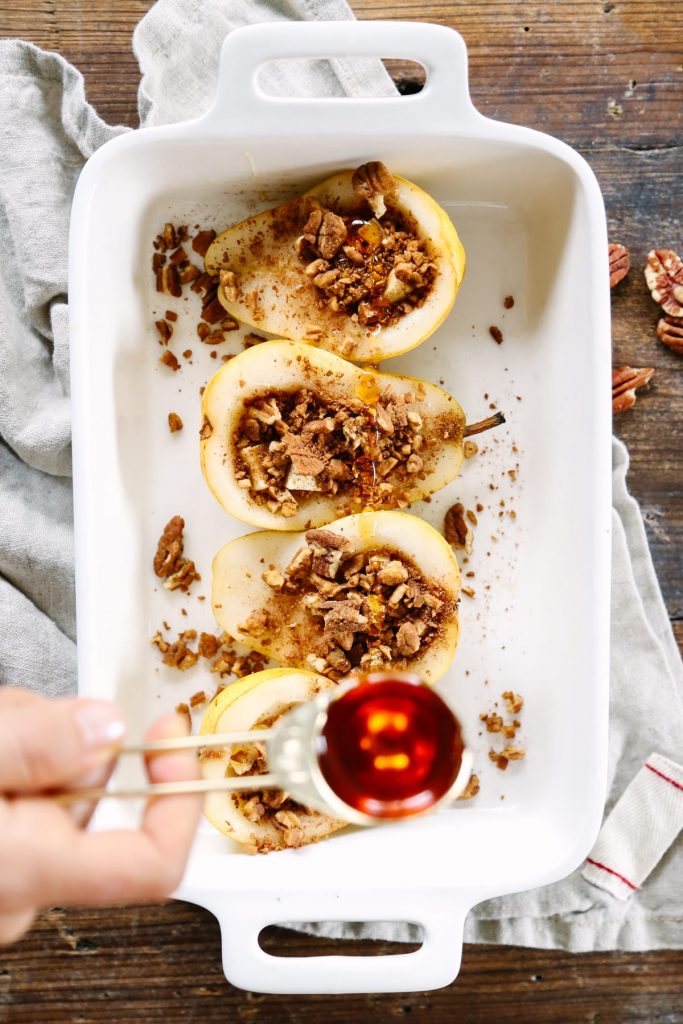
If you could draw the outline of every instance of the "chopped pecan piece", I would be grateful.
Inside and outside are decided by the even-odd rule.
[[[504,341],[503,335],[501,329],[497,326],[493,325],[489,327],[489,333],[496,343],[500,345]]]
[[[337,253],[346,239],[347,229],[343,219],[331,211],[316,205],[311,211],[303,229],[303,237],[320,257],[326,260],[332,259]]]
[[[609,272],[610,288],[614,287],[629,273],[631,262],[630,253],[626,247],[617,243],[609,243]]]
[[[379,582],[385,585],[394,586],[405,582],[408,578],[409,574],[407,568],[401,561],[395,559],[390,561],[379,570],[377,577]]]
[[[174,412],[170,412],[168,415],[168,423],[170,432],[173,433],[181,431],[183,428],[183,422],[181,418],[178,414]]]
[[[654,368],[634,368],[626,366],[618,368],[614,368],[612,374],[612,408],[614,414],[629,410],[636,403],[636,390],[648,384],[655,371]]]
[[[339,550],[349,546],[349,541],[344,537],[329,530],[323,529],[311,529],[306,532],[305,537],[308,543],[315,545],[324,549]]]
[[[226,300],[234,303],[237,299],[237,276],[235,272],[230,270],[221,270],[219,277],[220,286],[223,290]]]
[[[656,332],[658,337],[662,343],[666,345],[673,351],[678,354],[683,354],[683,321],[668,315],[658,321]]]
[[[177,297],[181,297],[182,291],[181,284],[177,267],[170,263],[160,268],[157,274],[157,291]]]
[[[174,354],[167,348],[160,357],[159,361],[173,371],[176,371],[180,369],[180,363]]]
[[[410,622],[403,622],[399,628],[396,635],[396,642],[399,652],[403,655],[409,657],[415,654],[419,649],[421,645],[421,640],[414,623]]]
[[[251,613],[245,623],[239,627],[241,631],[246,633],[256,638],[265,637],[268,633],[271,627],[270,617],[268,613],[265,609],[258,609]]]
[[[221,646],[219,639],[212,634],[202,632],[199,637],[198,652],[200,656],[209,659],[215,657]]]
[[[472,549],[473,532],[465,517],[465,509],[461,502],[457,502],[446,511],[444,522],[444,537],[454,547],[465,550],[469,554]]]
[[[507,709],[510,714],[518,714],[521,710],[523,706],[523,699],[521,695],[516,693],[513,691],[504,691],[502,695],[506,703]]]
[[[165,580],[164,585],[167,589],[174,590],[179,588],[186,592],[194,581],[201,579],[195,568],[194,562],[182,557],[184,545],[183,537],[184,521],[181,516],[175,516],[166,525],[159,540],[153,562],[153,567],[156,575]]]
[[[190,710],[188,704],[184,702],[176,704],[175,712],[183,718],[185,719],[189,731],[192,726],[192,720]]]
[[[290,811],[277,811],[274,817],[273,822],[277,828],[283,831],[283,838],[286,846],[294,848],[301,846],[304,842],[305,838],[305,833],[301,826],[301,822],[297,815]]]
[[[502,732],[503,726],[503,720],[500,715],[493,713],[481,713],[479,717],[481,721],[485,723],[487,732],[494,733]]]
[[[395,195],[397,188],[397,181],[381,161],[372,161],[359,166],[354,172],[352,178],[352,187],[360,196],[366,199],[376,217],[381,218],[386,211],[385,196]]]
[[[265,808],[261,802],[258,793],[245,802],[242,808],[242,812],[245,818],[253,823],[257,823],[265,814]]]
[[[154,557],[153,566],[156,575],[161,578],[165,578],[171,575],[176,569],[181,558],[184,544],[183,540],[184,520],[181,516],[174,516],[165,526],[158,543],[157,551]]]
[[[646,267],[644,271],[646,282],[654,300],[661,306],[666,313],[675,318],[683,318],[683,263],[678,255],[674,251],[663,249],[651,251],[648,255]]]
[[[193,250],[203,257],[206,255],[209,247],[217,235],[214,229],[208,229],[199,232],[195,235],[192,241],[192,246]]]
[[[467,800],[476,796],[480,790],[480,781],[478,776],[474,773],[472,773],[466,787],[462,793],[458,798],[460,800]]]

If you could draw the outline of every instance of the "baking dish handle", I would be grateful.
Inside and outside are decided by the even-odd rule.
[[[253,893],[206,893],[205,901],[194,892],[186,897],[214,913],[221,926],[224,972],[231,984],[249,991],[284,994],[316,994],[423,991],[443,987],[451,983],[458,974],[462,955],[464,920],[473,903],[472,897],[450,891],[373,890],[372,892],[289,891],[275,895]],[[412,922],[422,926],[422,946],[415,952],[381,955],[274,956],[264,951],[258,941],[261,931],[271,925],[309,921],[367,921]]]
[[[227,128],[232,136],[286,136],[298,127],[322,135],[341,133],[362,136],[375,135],[380,126],[383,134],[393,131],[418,136],[484,119],[471,103],[468,89],[466,48],[462,37],[450,28],[424,23],[388,21],[265,23],[237,28],[226,37],[221,53],[218,90],[214,106],[195,124],[224,134]],[[265,63],[284,58],[346,58],[350,57],[388,57],[418,61],[426,68],[427,80],[422,92],[413,95],[366,98],[336,97],[278,97],[263,92],[258,81],[258,69]]]

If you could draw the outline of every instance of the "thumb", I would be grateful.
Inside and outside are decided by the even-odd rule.
[[[111,756],[125,734],[126,724],[121,710],[109,702],[90,700],[57,700],[39,699],[25,705],[0,708],[0,792],[34,792],[59,786]]]

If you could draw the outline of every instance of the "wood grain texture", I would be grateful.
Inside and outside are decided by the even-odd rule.
[[[240,992],[225,982],[220,963],[218,926],[211,915],[197,908],[178,903],[153,906],[47,912],[22,942],[4,956],[0,970],[0,1021],[4,1024],[115,1024],[162,1021],[166,1024],[245,1022],[251,1024],[350,1024],[376,1024],[408,1019],[415,1024],[574,1024],[676,1024],[683,1020],[683,996],[681,992],[682,952],[663,951],[647,954],[571,954],[490,946],[467,946],[458,982],[437,992],[390,995],[327,996],[275,996]],[[273,928],[263,945],[269,953],[284,949],[291,956],[339,953],[339,944]],[[356,954],[380,954],[397,951],[386,943],[354,943]]]
[[[485,115],[549,131],[577,148],[592,164],[605,194],[611,237],[632,249],[634,270],[613,293],[615,364],[656,366],[652,388],[615,425],[631,452],[630,485],[642,504],[654,558],[679,644],[683,649],[683,359],[666,350],[653,335],[657,315],[640,270],[650,247],[683,248],[679,202],[683,189],[683,3],[663,6],[650,0],[548,2],[351,0],[359,18],[390,17],[437,22],[458,28],[469,46],[472,99]],[[455,1021],[536,1024],[683,1024],[683,952],[581,955],[487,946],[467,946],[457,984],[436,993],[389,996],[297,997],[260,996],[234,990],[222,976],[218,925],[207,912],[183,903],[94,910],[54,910],[44,914],[26,938],[0,956],[0,1024],[132,1024],[137,1021],[302,1024],[321,1020],[362,1024],[408,1019],[420,1024],[451,1024]],[[0,36],[18,36],[61,53],[84,72],[88,98],[107,121],[135,125],[139,71],[131,47],[132,29],[152,3],[144,0],[5,0],[0,6]],[[297,955],[339,952],[338,945],[272,929],[265,945]],[[390,69],[403,88],[416,88],[414,70],[398,61]],[[567,395],[581,385],[581,370],[567,352]],[[387,945],[367,943],[355,952],[387,952]]]

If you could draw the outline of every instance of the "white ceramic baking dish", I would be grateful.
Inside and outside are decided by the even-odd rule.
[[[445,492],[412,510],[439,526],[452,501],[483,505],[468,569],[476,595],[461,605],[462,641],[443,687],[464,721],[482,784],[478,798],[429,818],[367,831],[350,830],[314,847],[257,858],[242,854],[207,825],[202,826],[178,896],[210,909],[221,922],[225,975],[244,989],[285,993],[423,990],[448,984],[459,970],[464,918],[479,900],[559,880],[578,865],[594,841],[603,808],[606,755],[610,525],[610,340],[605,217],[598,185],[586,163],[566,145],[534,131],[485,119],[473,108],[468,95],[465,46],[456,32],[423,23],[350,23],[255,26],[232,33],[224,44],[217,101],[209,113],[194,122],[142,130],[119,137],[94,154],[79,179],[69,245],[80,692],[120,700],[136,729],[214,679],[164,670],[148,639],[165,618],[173,627],[213,628],[208,603],[156,588],[150,562],[162,525],[176,512],[186,517],[187,549],[206,577],[198,592],[207,594],[210,558],[223,542],[247,530],[219,509],[202,480],[198,465],[199,388],[218,365],[193,335],[196,318],[181,300],[159,299],[150,283],[151,240],[167,220],[224,226],[342,168],[377,157],[433,194],[452,214],[467,251],[469,269],[454,311],[432,339],[386,368],[446,382],[472,419],[487,415],[490,402],[508,413],[507,428],[481,442],[480,453]],[[265,96],[255,80],[258,67],[271,59],[344,55],[409,58],[425,65],[428,81],[420,95],[392,99],[296,99]],[[416,921],[425,931],[419,951],[383,957],[276,958],[261,951],[257,935],[272,922],[323,921]],[[524,694],[521,740],[528,756],[501,774],[491,763],[478,713],[492,709],[505,688]],[[173,345],[184,332],[195,356],[175,375],[159,364],[153,312],[172,307],[180,313]],[[103,807],[101,825],[133,822],[131,807]],[[170,437],[165,420],[169,411],[180,412],[186,429]],[[487,333],[493,323],[504,331],[500,347]]]

